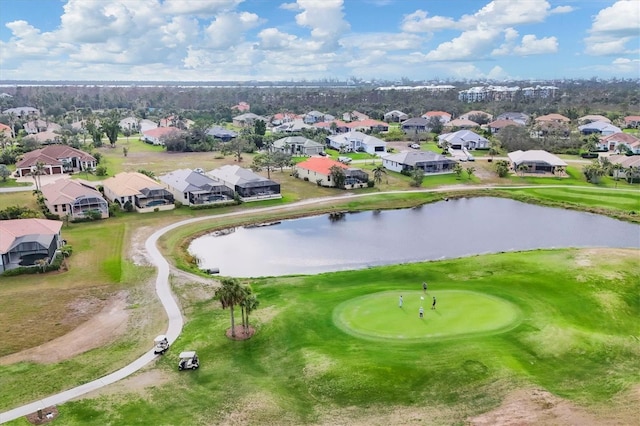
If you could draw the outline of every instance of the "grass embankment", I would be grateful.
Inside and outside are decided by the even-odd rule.
[[[407,409],[423,423],[462,424],[467,417],[492,409],[508,391],[531,384],[587,406],[609,403],[610,398],[640,381],[637,360],[640,355],[637,321],[640,308],[638,299],[640,271],[635,251],[618,251],[606,257],[595,251],[563,250],[512,253],[310,276],[253,280],[252,285],[260,300],[260,308],[251,317],[259,332],[249,341],[233,342],[223,336],[229,325],[229,312],[205,297],[191,306],[192,314],[180,338],[156,366],[168,382],[146,388],[144,397],[134,392],[67,403],[62,409],[61,424],[217,424],[237,418],[248,424],[294,424],[356,421],[372,412],[381,414]],[[342,332],[332,321],[334,310],[345,301],[379,292],[418,291],[423,278],[430,282],[430,291],[443,291],[443,305],[446,291],[468,290],[498,298],[518,307],[523,316],[520,325],[504,333],[415,343],[363,340]],[[198,371],[178,372],[176,354],[186,349],[199,351],[201,366]],[[395,296],[390,302],[397,309]]]

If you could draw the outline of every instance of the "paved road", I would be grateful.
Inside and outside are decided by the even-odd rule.
[[[267,207],[189,219],[172,224],[157,231],[146,240],[145,247],[150,261],[157,267],[156,292],[168,316],[168,328],[166,334],[170,343],[175,342],[182,330],[184,321],[179,307],[169,285],[170,265],[157,248],[157,240],[167,232],[187,224],[213,219],[272,211],[294,209],[302,206],[327,203],[346,198],[356,198],[402,192],[437,192],[457,190],[498,188],[503,189],[528,188],[575,188],[575,186],[552,185],[500,186],[457,185],[450,187],[443,187],[435,189],[420,189],[408,191],[395,191],[361,194],[353,194],[349,193],[340,196],[311,199],[285,205]],[[151,349],[132,363],[114,372],[103,377],[79,386],[13,409],[0,414],[0,424],[10,421],[37,411],[39,409],[54,405],[58,405],[118,381],[129,376],[155,360],[158,356]],[[600,190],[617,190],[609,188],[592,188]]]

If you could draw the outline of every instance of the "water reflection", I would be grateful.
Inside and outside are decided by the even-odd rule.
[[[202,260],[201,267],[209,269],[219,268],[221,275],[246,277],[312,273],[361,268],[378,265],[432,260],[493,252],[561,247],[640,247],[640,226],[592,214],[537,206],[499,198],[472,198],[435,203],[412,209],[362,212],[358,214],[344,213],[283,221],[272,226],[238,227],[232,233],[202,236],[192,242],[189,251]]]

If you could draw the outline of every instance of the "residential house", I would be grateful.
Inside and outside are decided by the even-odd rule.
[[[23,139],[31,139],[36,141],[40,144],[51,144],[60,143],[61,138],[61,134],[57,132],[51,131],[45,131],[37,133],[28,135]]]
[[[159,210],[170,210],[175,208],[174,201],[174,196],[159,183],[153,179],[141,173],[135,172],[123,172],[103,181],[104,195],[113,202],[118,203],[121,209],[125,210],[132,209],[138,212],[143,213]]]
[[[2,114],[11,116],[12,115],[17,118],[23,119],[31,117],[39,117],[39,110],[35,108],[31,107],[17,107],[15,108],[10,108],[2,111]]]
[[[23,127],[26,133],[30,135],[36,134],[42,132],[48,131],[52,132],[56,131],[60,131],[62,127],[58,124],[53,122],[46,121],[46,120],[37,119],[24,123]]]
[[[272,133],[290,133],[299,132],[303,129],[313,128],[313,126],[308,124],[304,123],[302,119],[296,119],[293,121],[284,123],[271,129]]]
[[[173,133],[178,133],[182,135],[183,131],[175,127],[157,127],[142,132],[142,136],[139,139],[143,141],[155,145],[164,145],[163,138],[164,137]]]
[[[519,112],[505,112],[496,117],[496,120],[510,120],[519,123],[524,126],[528,124],[530,117],[526,114]]]
[[[620,146],[625,145],[634,154],[640,154],[640,139],[637,137],[628,133],[620,132],[601,137],[598,142],[597,145],[598,150],[607,151],[620,151]]]
[[[387,144],[386,142],[374,136],[356,131],[350,131],[352,132],[343,133],[326,137],[328,145],[342,152],[366,152],[373,155],[381,155],[385,153]]]
[[[518,171],[521,165],[527,166],[526,173],[547,174],[545,173],[554,174],[559,168],[564,169],[568,164],[558,157],[544,150],[532,150],[524,151],[519,150],[507,154],[513,170]]]
[[[611,124],[611,120],[604,116],[600,115],[586,115],[577,119],[578,123],[582,125],[582,124],[586,124],[594,122],[603,122]]]
[[[398,110],[393,110],[384,114],[383,119],[384,117],[384,121],[389,122],[402,122],[410,118],[409,117],[406,113]]]
[[[324,145],[315,141],[306,138],[301,136],[291,136],[279,139],[273,142],[273,149],[276,151],[283,152],[295,156],[308,156],[317,155],[324,151]]]
[[[238,104],[231,107],[232,110],[235,110],[242,113],[250,111],[250,104],[246,102],[242,101],[238,103]]]
[[[228,142],[239,135],[235,131],[218,126],[214,126],[207,129],[206,134],[213,137],[214,139],[218,139],[224,142]]]
[[[33,219],[22,219],[0,220],[0,273],[21,266],[30,266],[40,259],[54,259],[56,251],[64,244],[61,235],[63,221],[31,218]]]
[[[438,118],[442,124],[448,123],[452,118],[451,114],[443,111],[431,111],[424,113],[421,117],[426,119],[428,120],[434,117]]]
[[[77,149],[64,145],[50,145],[43,148],[25,153],[22,158],[16,164],[16,171],[19,176],[27,176],[32,174],[36,169],[37,163],[43,163],[44,174],[61,174],[65,172],[91,170],[97,166],[97,160],[89,154]]]
[[[627,175],[630,171],[634,176],[630,176],[637,182],[637,179],[640,178],[640,156],[635,156],[619,155],[615,154],[607,157],[601,157],[600,159],[601,163],[606,158],[610,164],[614,165],[618,164],[622,166],[622,170],[613,169],[613,177],[616,178],[627,179]]]
[[[67,215],[72,219],[82,219],[90,217],[95,214],[104,219],[109,217],[109,213],[108,204],[100,192],[75,180],[67,179],[59,179],[52,183],[42,186],[41,191],[45,200],[45,204],[50,213],[57,215],[61,217]]]
[[[355,110],[351,112],[347,112],[343,113],[342,118],[343,121],[348,122],[358,121],[362,121],[370,119],[371,118],[367,115],[366,115]]]
[[[534,121],[537,123],[550,122],[562,124],[569,124],[571,120],[568,118],[560,114],[552,113],[553,114],[549,114],[537,117]]]
[[[297,114],[291,113],[286,112],[284,113],[278,113],[273,115],[270,120],[270,124],[273,126],[279,126],[283,124],[292,122],[297,119],[303,120],[301,119],[303,118],[296,115]]]
[[[590,123],[579,126],[578,129],[583,135],[595,134],[599,134],[603,136],[611,135],[616,133],[620,133],[623,131],[621,129],[609,123],[602,121],[589,122]]]
[[[6,139],[11,139],[13,136],[13,132],[11,127],[2,123],[0,123],[0,134],[3,134]]]
[[[341,133],[348,132],[350,129],[349,125],[353,123],[347,123],[341,120],[335,119],[335,120],[319,122],[313,124],[312,127],[317,129],[321,129],[333,134],[337,133]]]
[[[327,157],[312,157],[304,161],[295,165],[295,175],[299,178],[327,187],[335,187],[335,181],[331,178],[331,167],[337,167],[343,170],[345,176],[344,189],[365,188],[369,179],[368,174],[360,169],[351,167]]]
[[[136,117],[130,116],[119,121],[119,125],[122,130],[126,130],[130,132],[131,133],[137,133],[139,130],[139,121]]]
[[[265,122],[265,125],[268,121],[266,118],[253,113],[244,113],[233,118],[233,125],[239,127],[253,127],[256,121],[261,120]]]
[[[624,117],[625,128],[636,128],[640,127],[640,115],[631,115]]]
[[[314,110],[305,114],[303,121],[307,124],[312,124],[325,121],[331,121],[335,119],[335,117],[329,114],[324,113],[319,111]]]
[[[349,123],[346,123],[346,127],[352,131],[379,132],[385,132],[389,130],[389,125],[385,122],[380,121],[368,118],[363,120],[353,121]]]
[[[402,131],[406,134],[424,133],[430,131],[429,124],[429,120],[425,118],[421,117],[417,117],[415,118],[411,118],[404,121],[401,124]]]
[[[192,120],[174,115],[159,120],[159,127],[175,127],[182,130],[188,130],[195,122]]]
[[[186,205],[203,205],[208,204],[223,203],[234,199],[234,194],[233,190],[227,187],[224,182],[213,178],[203,173],[199,173],[190,169],[179,169],[166,174],[159,177],[159,180],[164,184],[166,189],[172,193],[175,199]]]
[[[453,120],[446,123],[443,127],[446,129],[466,129],[477,128],[481,126],[477,123],[471,120],[460,118],[458,118]]]
[[[487,149],[489,146],[489,141],[485,138],[469,130],[460,130],[455,132],[442,134],[438,136],[438,145],[442,146],[443,142],[447,142],[450,148],[460,150],[464,148],[469,150],[478,149]]]
[[[139,127],[139,133],[143,133],[149,130],[154,129],[159,127],[158,124],[151,120],[147,119],[143,119],[138,122]]]
[[[483,111],[479,110],[473,110],[459,116],[458,118],[473,121],[479,124],[483,124],[476,121],[479,118],[485,123],[490,121],[493,120],[493,115]],[[473,119],[476,118],[476,120]]]
[[[519,121],[498,119],[500,120],[495,120],[487,124],[488,129],[490,130],[491,134],[497,134],[504,128],[508,126],[514,126],[521,127],[525,126]]]
[[[280,188],[280,184],[264,177],[248,169],[242,168],[236,165],[226,165],[206,173],[213,178],[224,182],[226,186],[234,191],[242,201],[246,202],[281,198]]]
[[[457,162],[440,154],[429,151],[407,151],[385,156],[382,163],[386,169],[397,172],[409,172],[416,169],[422,169],[425,174],[452,173],[454,166]]]

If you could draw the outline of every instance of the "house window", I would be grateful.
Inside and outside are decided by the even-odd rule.
[[[65,208],[67,207],[66,204],[63,204],[62,207],[62,211],[65,212],[66,212],[67,209]]]
[[[54,208],[54,212],[58,212],[58,205],[55,205]]]

